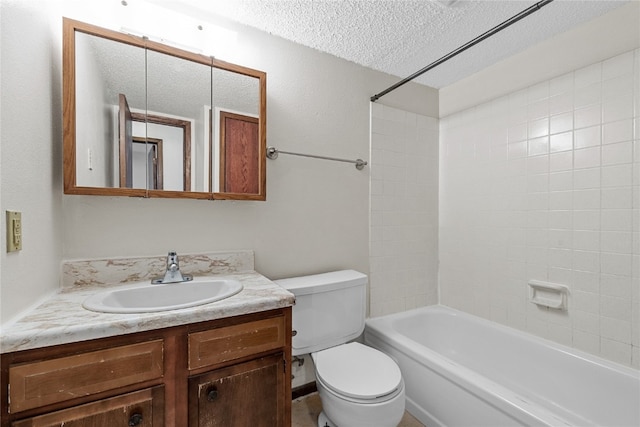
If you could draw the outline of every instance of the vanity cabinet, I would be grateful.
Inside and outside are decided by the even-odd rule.
[[[12,353],[2,354],[1,427],[14,427],[159,426],[289,427],[291,406],[291,307],[163,329]]]

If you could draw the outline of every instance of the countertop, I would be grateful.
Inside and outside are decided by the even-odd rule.
[[[118,285],[94,284],[78,287],[63,288],[56,294],[15,321],[3,327],[0,333],[0,353],[6,353],[126,334],[157,329],[281,308],[293,305],[295,300],[293,295],[265,277],[254,271],[215,274],[215,278],[239,280],[245,287],[241,292],[224,300],[185,309],[151,313],[122,314],[100,313],[87,310],[82,307],[83,300],[93,294]]]

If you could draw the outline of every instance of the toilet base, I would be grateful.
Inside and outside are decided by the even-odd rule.
[[[337,427],[336,425],[332,423],[332,421],[328,418],[324,412],[323,410],[319,415],[318,418],[318,427]]]

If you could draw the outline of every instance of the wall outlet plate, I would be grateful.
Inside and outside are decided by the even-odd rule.
[[[6,210],[6,224],[7,230],[6,234],[7,244],[7,252],[13,252],[18,251],[22,249],[22,229],[21,212]]]

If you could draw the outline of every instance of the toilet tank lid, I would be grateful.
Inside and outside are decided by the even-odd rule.
[[[319,274],[304,276],[275,280],[276,283],[296,295],[303,295],[330,291],[335,289],[353,287],[367,284],[367,275],[354,270],[342,270]]]

